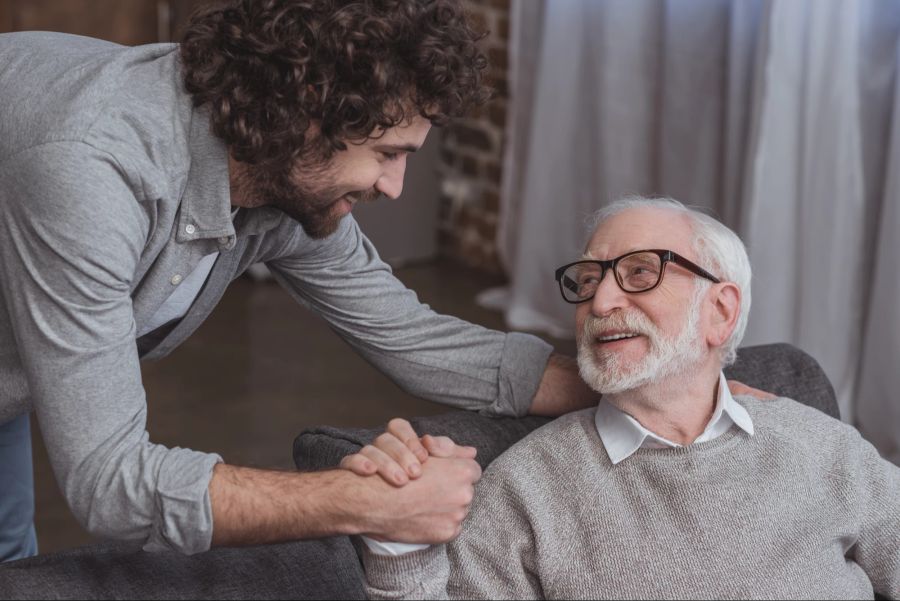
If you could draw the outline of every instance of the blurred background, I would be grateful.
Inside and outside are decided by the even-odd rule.
[[[493,328],[535,331],[564,352],[573,353],[571,307],[561,302],[552,275],[554,268],[579,256],[587,234],[585,219],[603,205],[625,194],[665,195],[708,209],[743,236],[754,266],[753,307],[745,344],[789,341],[817,358],[834,384],[844,419],[856,425],[884,456],[900,464],[900,124],[897,66],[900,61],[900,0],[468,0],[474,24],[490,33],[483,41],[495,98],[471,116],[434,132],[423,150],[410,157],[406,187],[401,199],[356,207],[354,215],[398,276],[434,308]],[[149,429],[155,442],[219,452],[230,462],[291,469],[291,441],[303,428],[315,425],[376,426],[392,417],[438,413],[443,408],[406,395],[352,352],[323,322],[297,305],[272,282],[247,278],[235,282],[210,320],[170,358],[143,366],[149,404]],[[176,41],[188,15],[202,0],[0,0],[0,32],[41,29],[98,37],[129,45]],[[38,538],[42,553],[89,542],[61,499],[34,424]]]

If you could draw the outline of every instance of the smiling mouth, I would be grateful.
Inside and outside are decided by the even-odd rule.
[[[612,334],[601,336],[597,336],[595,339],[597,343],[603,344],[636,338],[642,335],[641,334],[629,333],[619,333],[617,334]]]

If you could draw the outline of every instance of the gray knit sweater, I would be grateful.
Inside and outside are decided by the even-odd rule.
[[[438,546],[397,558],[364,554],[371,598],[787,598],[872,598],[873,591],[900,600],[900,468],[887,462],[851,427],[789,399],[761,402],[746,396],[737,398],[753,417],[756,433],[753,438],[736,428],[712,441],[675,449],[642,449],[615,467],[611,464],[594,426],[594,409],[569,414],[536,431],[501,456],[484,474],[461,536],[448,546]]]

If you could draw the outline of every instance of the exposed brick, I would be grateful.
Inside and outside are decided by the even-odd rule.
[[[493,241],[496,237],[496,222],[484,218],[482,218],[477,221],[478,230],[481,240],[488,242]]]
[[[453,128],[455,131],[456,137],[460,144],[483,150],[491,150],[493,146],[491,139],[484,131],[470,126],[458,125]]]
[[[499,164],[492,162],[487,162],[484,166],[484,172],[490,182],[494,183],[498,188],[502,182],[502,169]]]
[[[504,99],[508,98],[508,90],[506,74],[504,73],[497,73],[489,70],[485,77],[485,84],[492,88],[494,92],[493,97],[495,102],[499,99]]]
[[[467,175],[473,178],[477,178],[479,172],[478,167],[478,162],[473,158],[469,156],[462,156],[462,172]]]
[[[488,57],[489,63],[493,69],[506,72],[508,68],[508,51],[504,48],[493,47],[488,50]]]
[[[509,39],[510,28],[509,21],[508,17],[505,16],[498,19],[497,22],[496,36],[500,39],[505,41]]]
[[[469,112],[468,116],[471,120],[478,121],[482,121],[488,113],[488,105],[492,103],[489,102],[488,103],[476,106],[472,108]]]
[[[494,191],[486,191],[483,196],[484,202],[484,210],[495,215],[499,213],[500,201],[500,194]]]
[[[490,123],[496,127],[501,129],[505,128],[506,124],[507,113],[506,102],[498,98],[489,104],[487,110]]]
[[[470,10],[468,12],[468,19],[470,24],[474,30],[480,33],[489,31],[490,29],[487,16],[483,10]]]
[[[456,158],[456,154],[448,147],[448,141],[446,135],[442,139],[442,144],[440,145],[439,154],[441,160],[446,164],[452,164]],[[448,132],[448,130],[444,130],[444,134]]]
[[[471,187],[469,194],[451,185],[453,197],[445,196],[441,198],[439,211],[438,250],[440,256],[491,274],[502,274],[495,241],[498,220],[502,174],[501,162],[507,114],[508,72],[509,0],[463,0],[475,28],[489,31],[479,45],[488,57],[490,66],[485,74],[485,83],[495,89],[494,100],[470,112],[467,117],[444,129],[441,135],[439,172],[443,178]]]

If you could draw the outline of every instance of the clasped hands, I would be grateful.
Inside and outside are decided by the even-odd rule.
[[[407,420],[397,418],[388,423],[387,431],[357,453],[343,458],[340,467],[363,477],[379,478],[393,488],[389,493],[395,506],[384,509],[395,513],[393,520],[385,521],[385,530],[366,533],[371,539],[401,542],[434,544],[448,542],[457,537],[474,496],[474,487],[481,476],[481,468],[475,460],[476,448],[457,445],[448,437],[426,435],[419,437]]]

